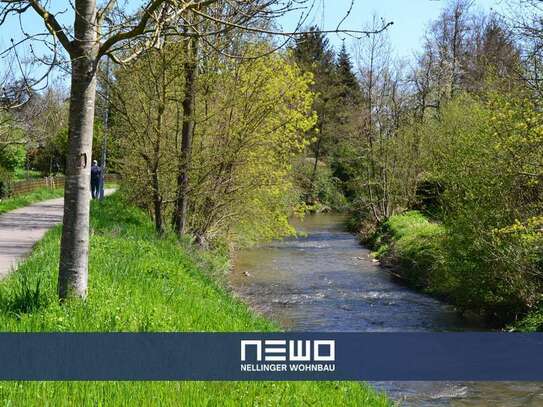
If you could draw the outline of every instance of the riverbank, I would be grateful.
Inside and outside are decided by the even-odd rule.
[[[361,240],[374,251],[374,255],[383,266],[391,268],[395,274],[403,280],[411,287],[443,298],[449,296],[450,290],[443,281],[444,271],[442,267],[444,260],[444,255],[441,249],[441,242],[445,235],[445,229],[441,225],[431,222],[419,212],[413,211],[399,215],[393,216],[379,227],[376,231],[367,238]]]
[[[60,228],[55,228],[38,244],[33,253],[7,280],[0,284],[0,324],[5,332],[104,332],[261,331],[276,331],[279,327],[253,313],[245,304],[235,299],[212,277],[226,270],[227,258],[220,253],[201,252],[179,242],[172,236],[157,238],[152,224],[143,212],[129,206],[117,194],[101,203],[93,202],[89,290],[88,301],[59,305],[56,296],[56,274],[60,233]],[[357,383],[195,383],[191,382],[147,383],[114,382],[108,383],[9,383],[0,383],[0,398],[8,404],[19,405],[249,405],[343,405],[388,406],[388,400],[368,387]]]
[[[261,313],[275,320],[290,331],[338,332],[458,332],[480,330],[479,325],[473,325],[459,316],[457,311],[450,305],[415,290],[409,289],[372,260],[371,253],[353,234],[347,232],[345,227],[346,215],[329,213],[316,215],[308,215],[301,219],[293,219],[293,225],[299,233],[299,237],[260,245],[238,252],[230,278],[231,285],[239,295]],[[540,400],[540,383],[424,382],[384,382],[372,384],[378,389],[387,393],[391,399],[403,406],[470,406],[489,405],[507,407],[521,407]]]
[[[418,211],[410,211],[392,217],[382,224],[374,233],[360,240],[373,250],[375,258],[385,267],[389,268],[392,273],[407,283],[410,287],[444,300],[453,305],[464,315],[492,327],[520,331],[532,331],[543,330],[543,311],[535,307],[531,309],[522,304],[522,300],[513,287],[493,282],[499,287],[484,284],[492,279],[500,281],[499,269],[495,276],[485,275],[491,267],[487,262],[486,254],[481,248],[478,257],[467,258],[462,256],[459,238],[450,235],[442,224],[430,220]],[[464,247],[469,244],[465,238],[461,243]],[[514,314],[507,306],[516,307]]]

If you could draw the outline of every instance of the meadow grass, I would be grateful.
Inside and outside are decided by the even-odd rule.
[[[31,170],[27,170],[23,168],[16,168],[13,173],[13,176],[15,180],[22,180],[33,179],[42,178],[43,174],[39,171]]]
[[[17,271],[0,284],[0,326],[2,331],[33,332],[80,332],[105,331],[109,332],[254,331],[275,331],[279,328],[269,321],[255,314],[215,281],[214,275],[227,267],[226,257],[218,253],[200,252],[170,236],[157,239],[150,220],[140,211],[126,204],[120,195],[116,194],[102,202],[93,202],[92,209],[89,296],[85,302],[75,302],[59,305],[56,296],[56,281],[60,228],[50,231],[37,246],[30,258],[21,265]],[[162,382],[0,382],[0,398],[4,405],[77,406],[185,405],[220,406],[336,405],[387,406],[390,401],[364,384],[343,382]]]
[[[58,188],[54,189],[46,187],[42,187],[32,192],[22,195],[10,198],[0,200],[0,214],[14,210],[38,202],[50,199],[58,198],[63,196],[63,188]]]
[[[438,295],[445,295],[446,291],[443,280],[444,274],[443,268],[444,258],[442,243],[445,236],[445,229],[441,224],[430,222],[422,213],[415,211],[409,211],[389,218],[378,231],[373,240],[373,245],[378,258],[386,264],[396,265],[397,274],[403,277],[410,285]]]
[[[417,211],[410,211],[399,215],[392,216],[387,222],[388,226],[396,238],[400,239],[414,234],[424,236],[430,236],[443,233],[443,227],[439,224],[430,222],[423,214]]]
[[[42,187],[44,188],[39,188],[29,193],[13,197],[0,200],[0,214],[4,213],[42,201],[63,197],[64,193],[64,188],[57,188],[53,189],[48,187]],[[106,189],[118,189],[119,185],[114,182],[108,182],[105,186]]]

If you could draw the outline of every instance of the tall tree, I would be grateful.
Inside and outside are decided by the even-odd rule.
[[[496,14],[479,14],[472,11],[472,1],[455,0],[450,2],[439,17],[435,20],[426,34],[424,50],[418,58],[416,66],[411,76],[411,81],[416,89],[415,97],[418,103],[418,114],[422,118],[428,107],[438,108],[457,94],[462,92],[483,93],[488,90],[488,86],[513,86],[519,77],[520,69],[520,54],[510,30]]]
[[[331,149],[334,144],[335,129],[338,91],[334,51],[330,46],[325,34],[319,31],[318,27],[313,26],[303,35],[297,38],[294,50],[294,56],[300,68],[313,74],[314,80],[312,90],[316,95],[313,106],[318,115],[318,122],[313,130],[316,134],[315,140],[311,147],[314,157],[313,167],[310,176],[307,201],[312,204],[315,199],[315,182],[317,175],[319,160]]]
[[[73,28],[67,29],[57,18],[59,13],[49,10],[38,0],[11,0],[2,2],[0,13],[0,20],[4,21],[8,17],[20,15],[33,10],[43,21],[44,26],[51,35],[48,40],[57,51],[59,43],[68,55],[71,63],[71,79],[68,150],[66,164],[65,200],[58,281],[58,292],[61,299],[86,296],[88,280],[89,220],[90,193],[89,188],[90,172],[96,92],[96,75],[99,59],[106,54],[119,62],[119,56],[113,52],[129,41],[136,42],[136,50],[125,59],[133,59],[145,49],[155,46],[166,24],[175,20],[188,10],[200,8],[202,2],[186,2],[174,7],[164,0],[150,0],[135,16],[128,16],[120,10],[115,0],[110,1],[102,8],[98,8],[95,0],[76,0],[73,6]]]
[[[119,63],[132,61],[147,50],[161,45],[165,34],[183,35],[184,27],[191,24],[188,15],[196,15],[199,19],[211,21],[221,29],[200,34],[206,36],[215,36],[231,30],[255,32],[263,34],[287,34],[264,29],[262,22],[268,22],[300,6],[300,2],[289,2],[285,4],[280,0],[183,0],[175,2],[164,0],[147,0],[132,14],[126,12],[126,5],[110,0],[101,7],[97,6],[96,0],[84,0],[66,1],[64,6],[55,4],[56,9],[39,0],[0,0],[0,24],[12,18],[21,19],[22,40],[13,43],[13,49],[25,42],[45,38],[46,48],[56,53],[49,60],[53,66],[60,58],[58,51],[62,48],[70,60],[71,87],[69,117],[69,135],[66,165],[65,201],[58,283],[58,291],[60,299],[83,298],[87,295],[88,271],[90,189],[89,185],[96,93],[96,73],[100,58],[107,56]],[[41,18],[46,32],[28,36],[29,27],[24,27],[24,15],[32,12]],[[64,25],[66,10],[71,10],[72,28]],[[310,5],[310,0],[303,0],[301,6]]]
[[[190,164],[191,160],[192,140],[195,128],[195,114],[196,94],[197,90],[196,85],[198,70],[198,50],[199,38],[194,36],[185,42],[184,54],[185,58],[184,71],[184,77],[185,81],[184,85],[185,93],[184,99],[182,104],[183,112],[182,138],[180,151],[176,201],[173,216],[173,221],[174,229],[178,235],[183,236],[187,230],[188,195]]]
[[[513,29],[516,39],[522,46],[521,58],[524,66],[524,71],[522,77],[525,83],[534,93],[539,101],[542,100],[543,92],[543,21],[541,17],[543,12],[543,2],[536,0],[507,0],[513,13],[507,17],[509,24]]]
[[[183,61],[185,57],[182,44],[190,40],[186,40],[178,43],[166,44],[160,49],[146,51],[139,59],[127,67],[118,69],[116,73],[116,80],[112,88],[112,106],[116,114],[116,120],[114,125],[115,143],[122,151],[122,155],[118,162],[121,173],[125,182],[131,185],[127,190],[130,198],[142,206],[149,206],[155,221],[156,232],[160,235],[165,231],[164,217],[166,202],[175,200],[175,195],[169,187],[175,178],[177,158],[177,141],[180,135],[183,119],[182,103],[185,97]],[[147,205],[150,197],[151,204]]]
[[[361,91],[359,81],[355,74],[350,54],[348,52],[345,43],[343,43],[337,58],[336,68],[337,74],[337,82],[340,87],[338,96],[341,98],[342,102],[348,105],[355,105],[361,101]]]
[[[190,233],[199,244],[206,245],[226,236],[233,240],[239,235],[270,238],[291,233],[287,220],[291,192],[290,171],[292,158],[307,146],[305,132],[316,122],[310,106],[314,97],[309,90],[310,78],[304,74],[284,55],[270,55],[254,60],[250,58],[237,60],[202,53],[194,108],[195,123],[206,123],[193,128],[188,183],[184,198],[188,205],[185,221],[185,235]],[[159,50],[149,51],[128,68],[117,71],[114,92],[114,106],[118,110],[115,131],[117,142],[123,152],[120,167],[127,197],[153,214],[159,234],[162,227],[161,215],[175,209],[179,185],[177,171],[185,158],[178,150],[183,142],[184,104],[186,100],[186,65],[180,57],[186,45],[186,39]],[[260,51],[264,54],[272,47],[261,44]],[[248,56],[255,48],[246,45]]]
[[[405,120],[408,104],[402,65],[394,61],[387,36],[372,37],[368,42],[359,41],[356,45],[356,62],[363,98],[359,108],[355,130],[357,137],[351,141],[355,151],[352,158],[354,170],[354,182],[358,192],[358,203],[361,211],[375,222],[382,222],[406,205],[406,198],[397,193],[400,178],[407,169],[402,164],[402,160],[410,156],[408,151],[405,151],[405,157],[392,153],[391,145],[402,145],[400,129]],[[377,24],[378,19],[374,17],[373,26]]]

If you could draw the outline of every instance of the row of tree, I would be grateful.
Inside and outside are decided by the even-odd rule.
[[[27,170],[31,170],[45,176],[65,173],[68,141],[68,119],[69,99],[68,92],[60,80],[50,84],[41,92],[33,92],[28,96],[28,100],[16,106],[12,105],[15,101],[7,96],[3,97],[7,107],[0,109],[0,166],[3,174],[2,181],[10,180],[10,174]],[[93,156],[98,157],[102,146],[103,130],[103,121],[99,117],[94,126]]]
[[[305,79],[291,66],[285,75],[266,79],[246,64],[229,64],[226,59],[257,60],[282,47],[277,38],[289,39],[299,34],[300,24],[291,34],[275,29],[277,19],[290,12],[299,12],[301,25],[311,12],[313,0],[179,0],[147,0],[138,5],[115,1],[77,0],[63,4],[51,4],[37,0],[0,0],[0,26],[11,20],[21,31],[0,53],[1,58],[11,55],[12,64],[8,70],[13,78],[15,92],[2,92],[1,110],[12,109],[21,104],[11,100],[28,99],[34,89],[58,67],[69,74],[70,84],[65,161],[65,199],[58,282],[59,298],[85,298],[88,282],[90,167],[95,129],[96,99],[101,62],[107,59],[134,71],[138,97],[146,93],[152,98],[146,109],[132,105],[133,99],[120,100],[135,90],[120,90],[129,77],[118,71],[113,79],[106,74],[106,89],[115,88],[115,103],[120,102],[116,124],[124,134],[142,141],[152,137],[155,151],[131,152],[131,163],[123,162],[123,172],[128,173],[131,164],[143,167],[152,187],[145,189],[151,195],[158,231],[163,229],[163,213],[173,201],[172,223],[176,232],[182,236],[192,229],[201,240],[218,228],[227,230],[243,209],[222,211],[227,200],[230,207],[251,198],[257,206],[274,194],[275,198],[270,204],[272,214],[276,200],[283,196],[276,179],[284,168],[284,163],[274,163],[281,154],[289,155],[304,143],[292,135],[299,129],[304,129],[311,119],[291,117],[302,112],[308,94],[303,91]],[[160,64],[167,60],[183,61],[175,76]],[[175,187],[166,186],[165,165],[175,168]],[[258,92],[251,93],[252,83],[241,93],[237,86],[237,81],[256,81]],[[202,160],[213,160],[223,155],[225,159],[222,164],[201,167]],[[197,120],[209,121],[219,134],[207,133]],[[269,66],[284,69],[282,57],[267,60]],[[26,70],[22,50],[26,45],[31,70]],[[145,84],[145,76],[162,85],[162,90]],[[232,95],[224,93],[217,82],[223,79],[227,90],[235,88]],[[43,24],[41,32],[29,16],[39,17]],[[263,154],[264,146],[274,140],[273,151]],[[244,190],[253,189],[253,195],[237,194],[241,184]],[[177,50],[164,54],[155,51],[178,46]],[[292,79],[295,85],[292,89],[279,82]],[[191,211],[205,220],[198,221],[188,218]],[[128,151],[126,142],[120,142],[121,155]],[[10,122],[1,117],[2,134]],[[195,199],[204,187],[208,198]],[[164,136],[163,129],[169,126],[179,126]],[[244,140],[251,130],[257,140]],[[251,146],[248,157],[240,157],[238,153],[247,150]],[[270,108],[276,109],[277,118],[270,117]],[[174,162],[163,164],[168,153]],[[254,191],[267,188],[259,198]],[[279,129],[284,129],[287,143],[283,145],[283,135]],[[169,143],[166,155],[162,142]],[[383,31],[388,25],[384,24],[375,33]],[[200,86],[198,79],[201,69],[203,76]],[[151,125],[143,123],[144,119],[153,120]],[[364,30],[357,34],[375,34]],[[271,103],[272,98],[285,104]],[[336,32],[350,32],[337,27]]]
[[[172,40],[161,49],[146,53],[134,64],[117,70],[111,84],[114,114],[112,132],[118,156],[117,163],[129,197],[153,214],[157,232],[162,235],[168,226],[167,218],[175,231],[193,236],[200,244],[228,236],[230,241],[242,236],[246,239],[269,238],[289,233],[288,219],[289,209],[296,200],[293,190],[291,168],[292,160],[303,151],[307,142],[306,133],[312,128],[315,118],[311,110],[313,95],[309,90],[310,76],[303,74],[285,53],[270,53],[269,43],[250,41],[234,45],[242,57],[237,59],[227,58],[213,53],[210,46],[192,40],[189,48],[184,40]],[[197,64],[197,81],[193,81],[192,62]],[[187,117],[185,106],[191,104],[192,116]],[[199,49],[197,62],[193,62],[195,47]],[[260,55],[256,60],[250,55]]]

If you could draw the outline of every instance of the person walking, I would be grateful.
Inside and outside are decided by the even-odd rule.
[[[93,162],[91,168],[91,190],[92,198],[95,199],[99,198],[100,192],[100,181],[102,169],[101,168],[98,164],[96,160],[93,160]]]

